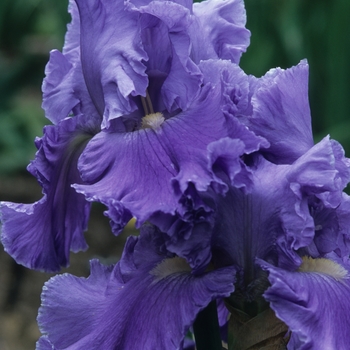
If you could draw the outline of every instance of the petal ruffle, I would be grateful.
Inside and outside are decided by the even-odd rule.
[[[43,94],[43,100],[42,107],[45,111],[45,114],[48,119],[55,124],[59,123],[59,121],[67,117],[74,107],[79,103],[79,99],[75,96],[72,81],[72,76],[73,66],[62,53],[54,49],[50,54],[50,59],[45,69],[45,73],[46,77],[43,82],[42,88]]]
[[[57,50],[50,51],[50,59],[45,69],[45,78],[42,85],[43,97],[43,101],[42,106],[45,111],[45,115],[52,123],[57,124],[72,112],[76,115],[81,113],[88,115],[92,118],[100,119],[99,115],[86,87],[80,59],[80,23],[78,10],[74,0],[70,0],[69,7],[69,11],[72,17],[72,21],[68,26],[68,30],[65,39],[65,44],[62,53]]]
[[[350,210],[350,197],[346,194],[342,192],[342,199],[335,208],[326,207],[321,200],[315,200],[310,203],[310,211],[315,223],[315,237],[309,246],[304,250],[306,254],[315,257],[322,257],[326,254],[334,251],[339,257],[348,256],[350,251],[350,218],[349,214]]]
[[[348,260],[316,259],[312,262],[314,271],[292,272],[280,269],[265,263],[260,262],[269,273],[269,279],[271,286],[263,295],[270,303],[271,308],[275,311],[277,317],[283,321],[289,328],[291,335],[288,345],[288,350],[325,349],[348,349],[350,338],[349,332],[350,326],[350,306],[349,302],[350,284],[350,266]]]
[[[186,261],[176,257],[170,257],[159,252],[159,236],[148,226],[139,238],[129,237],[121,261],[115,266],[105,267],[95,260],[91,261],[91,275],[86,279],[66,274],[54,277],[46,283],[42,295],[42,305],[39,311],[38,321],[41,330],[55,347],[60,348],[88,349],[95,350],[103,348],[107,350],[118,349],[136,350],[141,349],[181,349],[184,338],[199,311],[206,307],[211,300],[229,295],[233,289],[235,270],[230,267],[198,275],[192,275]]]
[[[192,59],[198,64],[200,60],[215,59],[217,58],[230,60],[235,63],[239,63],[240,57],[249,45],[250,41],[250,32],[245,28],[246,20],[246,15],[243,1],[239,0],[231,0],[219,1],[209,0],[195,3],[193,7],[193,13],[195,17],[195,21],[190,28],[191,38],[193,42]]]
[[[38,148],[35,160],[28,166],[28,170],[35,175],[43,188],[44,195],[41,200],[32,204],[18,204],[6,202],[1,202],[2,242],[6,251],[19,263],[29,268],[50,271],[58,271],[60,267],[68,265],[70,250],[77,251],[88,248],[82,233],[86,228],[90,205],[81,194],[76,193],[70,184],[81,181],[77,166],[78,158],[86,144],[92,136],[87,129],[87,123],[79,118],[71,118],[62,121],[58,126],[47,126],[44,130],[44,137],[35,141]]]

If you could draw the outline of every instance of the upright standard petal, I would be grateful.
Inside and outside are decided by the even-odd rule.
[[[315,259],[306,257],[303,258],[303,262],[298,271],[291,271],[283,270],[261,262],[263,268],[269,272],[269,280],[272,286],[264,293],[264,297],[268,300],[277,317],[283,321],[290,329],[290,339],[288,345],[288,350],[325,349],[347,349],[350,341],[350,305],[349,301],[350,285],[350,267],[348,258],[338,259],[331,255],[327,257]]]
[[[146,67],[142,61],[147,61],[147,56],[142,47],[140,27],[138,23],[138,15],[125,7],[124,0],[76,0],[80,18],[80,38],[81,64],[87,88],[99,114],[103,117],[103,126],[109,126],[109,120],[125,114],[129,114],[137,108],[129,97],[139,95],[145,96],[145,91],[148,84],[148,79],[145,71]]]
[[[263,77],[258,80],[254,85],[252,98],[253,112],[252,116],[247,116],[246,123],[250,130],[259,135],[267,139],[271,144],[270,148],[266,150],[265,154],[268,159],[274,162],[279,163],[290,164],[307,151],[313,146],[313,139],[312,135],[310,110],[308,100],[308,64],[303,60],[300,64],[290,69],[284,70],[278,68],[270,71]]]
[[[184,339],[198,312],[208,305],[211,300],[227,296],[232,292],[235,270],[229,267],[197,275],[191,274],[191,269],[184,259],[178,258],[161,251],[161,236],[151,227],[145,227],[139,238],[131,237],[127,241],[121,261],[115,266],[105,267],[95,260],[91,261],[91,275],[87,278],[79,278],[66,274],[54,277],[46,283],[42,295],[42,305],[39,311],[38,322],[45,339],[58,349],[66,348],[98,350],[102,349],[109,350],[118,349],[122,350],[155,349],[182,349]],[[46,349],[38,343],[37,350]]]
[[[139,6],[131,6],[135,2],[130,0],[130,8],[135,12],[139,13],[140,17],[141,35],[143,47],[147,54],[148,58],[145,64],[147,68],[146,72],[149,79],[149,86],[148,91],[154,104],[155,109],[162,112],[166,108],[167,112],[172,113],[178,110],[187,110],[192,101],[197,95],[202,84],[202,74],[198,66],[194,63],[190,57],[191,45],[191,39],[188,32],[188,29],[192,21],[190,10],[181,3],[171,2],[151,1],[147,5]]]
[[[78,159],[86,144],[92,136],[84,117],[63,120],[58,126],[47,126],[44,130],[44,136],[36,141],[38,149],[35,160],[29,165],[28,170],[37,177],[43,188],[44,196],[41,200],[32,204],[18,204],[7,202],[1,202],[2,242],[6,251],[19,263],[29,268],[50,271],[58,271],[61,266],[67,266],[69,261],[69,250],[77,251],[88,248],[82,233],[86,228],[90,205],[81,194],[77,193],[71,186],[72,183],[81,182],[77,166]]]
[[[81,113],[102,118],[102,128],[109,128],[112,120],[121,117],[127,119],[140,108],[139,98],[149,95],[161,113],[164,107],[170,115],[179,110],[186,110],[196,96],[202,83],[202,74],[198,66],[199,61],[211,58],[223,58],[238,62],[249,41],[249,32],[245,28],[245,13],[242,1],[232,0],[221,2],[209,1],[193,6],[187,1],[162,2],[156,1],[87,0],[70,0],[70,9],[73,21],[68,27],[63,53],[53,51],[46,69],[46,77],[43,84],[44,99],[43,106],[49,119],[56,123],[66,117],[72,110],[74,115]]]

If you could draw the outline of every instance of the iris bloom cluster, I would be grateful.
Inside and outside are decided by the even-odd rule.
[[[230,319],[224,340],[232,347],[248,349],[250,340],[240,337],[235,324],[265,314],[272,314],[288,349],[347,349],[350,339],[350,268],[349,261],[350,199],[343,191],[350,179],[350,162],[339,143],[327,137],[317,144],[313,143],[308,96],[308,66],[306,60],[287,70],[276,68],[259,78],[245,74],[237,64],[249,44],[250,33],[245,27],[245,12],[242,0],[208,0],[194,4],[188,0],[70,0],[69,8],[72,20],[68,27],[63,50],[51,52],[43,85],[43,108],[52,125],[44,127],[44,136],[35,140],[38,151],[28,170],[37,178],[43,189],[43,198],[32,204],[1,203],[2,241],[6,251],[19,263],[31,269],[55,272],[68,265],[70,252],[88,249],[83,233],[87,226],[91,201],[105,204],[113,234],[118,235],[131,218],[135,218],[139,236],[128,238],[120,262],[106,267],[96,260],[91,261],[91,275],[87,278],[79,278],[68,274],[58,275],[45,283],[38,320],[42,335],[37,344],[37,350],[58,349],[184,349],[192,346],[186,336],[195,324],[197,316],[215,302],[219,310],[219,323],[223,326]],[[195,332],[197,342],[201,335]]]

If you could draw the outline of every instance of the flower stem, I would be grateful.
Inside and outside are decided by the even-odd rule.
[[[198,314],[193,326],[197,350],[209,350],[207,349],[216,350],[222,350],[222,345],[219,325],[218,322],[217,310],[216,301],[214,300],[204,309]]]

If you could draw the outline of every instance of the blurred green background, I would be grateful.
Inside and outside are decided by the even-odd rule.
[[[307,58],[310,66],[310,79],[309,92],[315,138],[317,141],[329,132],[332,138],[339,140],[350,155],[350,119],[348,115],[350,104],[350,67],[349,63],[350,57],[350,1],[338,0],[318,0],[317,2],[304,0],[245,0],[248,20],[247,27],[252,31],[251,44],[247,52],[242,58],[241,65],[247,73],[260,76],[273,67],[287,68],[298,63],[302,58]],[[47,122],[41,109],[41,93],[40,88],[49,51],[54,48],[62,49],[66,23],[71,19],[67,13],[67,0],[1,0],[0,5],[0,177],[24,171],[28,161],[34,157],[35,150],[33,142],[35,136],[41,136],[43,125]]]
[[[30,159],[33,159],[36,149],[33,142],[34,138],[42,135],[42,127],[50,122],[44,118],[44,114],[41,108],[41,85],[44,75],[44,69],[49,57],[49,51],[54,48],[62,48],[67,23],[71,19],[67,12],[68,0],[0,0],[0,7],[0,176],[9,175],[24,171]]]

